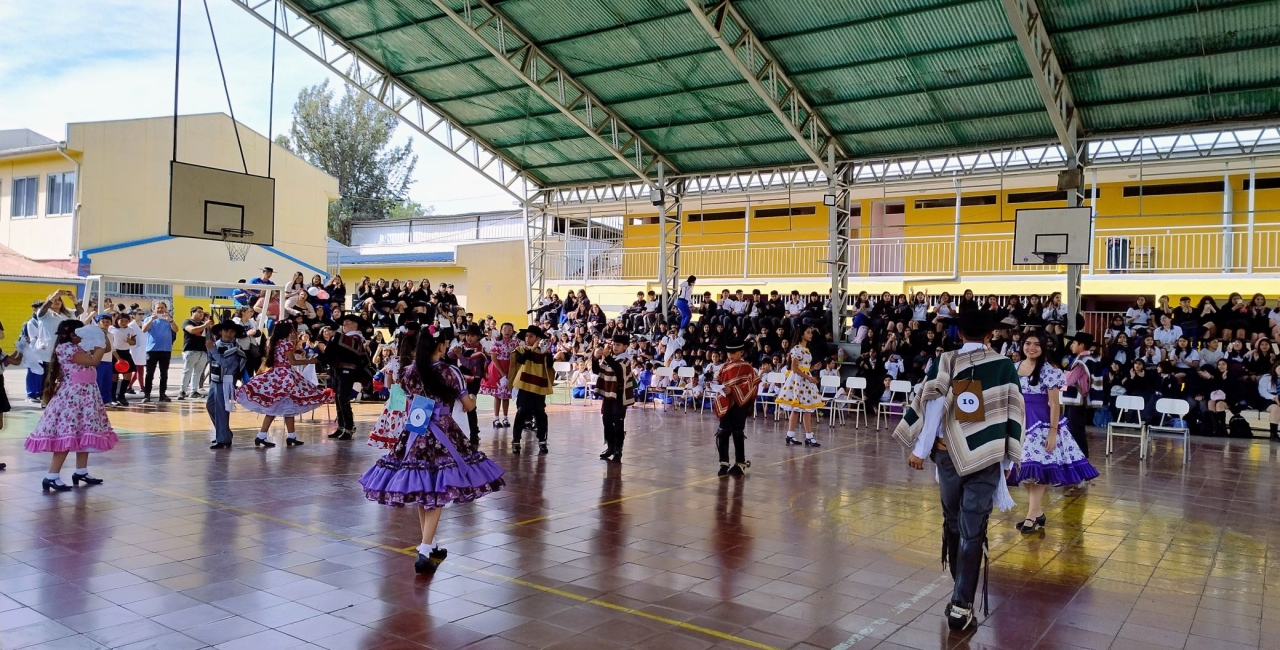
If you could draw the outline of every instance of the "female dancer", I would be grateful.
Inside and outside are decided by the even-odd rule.
[[[447,556],[447,551],[433,543],[442,508],[449,503],[466,503],[504,487],[503,470],[473,445],[453,418],[454,402],[459,402],[465,411],[475,410],[475,402],[467,395],[464,380],[459,370],[444,359],[453,335],[452,329],[444,329],[434,334],[425,329],[419,332],[416,359],[403,373],[403,386],[409,396],[424,396],[437,401],[423,435],[411,436],[407,430],[400,435],[394,447],[358,479],[368,500],[394,507],[418,504],[421,539],[415,564],[415,573],[432,574]]]
[[[318,358],[301,358],[297,353],[297,334],[291,322],[281,320],[276,323],[271,333],[265,356],[268,371],[253,378],[236,391],[236,401],[248,410],[265,415],[254,443],[255,447],[273,448],[277,445],[268,440],[268,432],[276,416],[283,416],[288,434],[286,442],[289,447],[302,445],[303,441],[297,439],[295,428],[295,416],[308,412],[322,405],[333,401],[332,391],[320,388],[306,379],[294,366],[314,364]]]
[[[402,404],[395,404],[389,399],[384,407],[383,412],[371,431],[368,445],[382,449],[391,449],[404,429],[408,411],[408,399]],[[397,337],[396,345],[397,355],[387,361],[383,369],[385,377],[384,382],[388,388],[399,384],[403,392],[403,370],[411,364],[416,353],[418,330],[401,332]]]
[[[818,387],[819,379],[810,373],[811,356],[809,346],[818,329],[812,326],[805,326],[797,330],[797,337],[789,353],[790,366],[783,384],[775,401],[779,408],[789,412],[786,445],[798,445],[802,443],[795,438],[796,423],[802,416],[806,436],[803,444],[808,447],[822,446],[813,437],[813,415],[824,403],[819,393]]]
[[[37,424],[25,442],[24,448],[31,453],[53,452],[48,474],[42,481],[42,491],[67,491],[72,488],[61,481],[60,472],[69,452],[76,452],[76,470],[72,477],[73,484],[99,485],[103,480],[89,476],[87,468],[89,453],[107,451],[115,446],[117,437],[111,426],[96,383],[96,367],[107,352],[106,347],[97,347],[88,353],[80,348],[81,338],[75,331],[84,325],[79,320],[66,320],[58,323],[54,343],[54,353],[48,371],[45,375],[42,399],[45,407]]]
[[[1047,486],[1071,486],[1096,478],[1100,475],[1086,458],[1068,428],[1068,420],[1061,412],[1059,396],[1065,385],[1065,373],[1047,361],[1043,347],[1043,334],[1033,333],[1026,336],[1022,348],[1025,359],[1017,365],[1025,406],[1025,428],[1021,464],[1013,469],[1007,480],[1009,487],[1025,484],[1028,495],[1028,511],[1026,519],[1016,526],[1023,534],[1029,534],[1044,528],[1046,519],[1043,508],[1043,498]]]
[[[501,325],[499,337],[488,352],[491,363],[481,387],[481,393],[494,397],[495,417],[493,424],[495,428],[511,427],[508,418],[510,400],[512,393],[507,378],[510,367],[510,355],[521,343],[516,340],[514,326],[508,322]]]

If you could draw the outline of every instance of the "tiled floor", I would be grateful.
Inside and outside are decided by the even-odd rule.
[[[251,648],[413,648],[495,650],[512,648],[698,650],[709,648],[1005,648],[1280,648],[1280,565],[1269,546],[1280,537],[1279,449],[1266,442],[1194,441],[1191,465],[1182,465],[1182,447],[1162,440],[1144,464],[1128,443],[1110,460],[1094,452],[1102,477],[1080,493],[1052,492],[1047,533],[1024,538],[1011,527],[1021,512],[993,517],[990,617],[970,636],[949,636],[939,613],[952,585],[939,564],[940,517],[932,471],[911,472],[902,450],[881,431],[819,427],[822,449],[787,448],[772,419],[749,423],[748,450],[754,469],[746,479],[716,478],[712,415],[632,410],[624,463],[600,462],[599,411],[586,405],[552,407],[550,456],[511,456],[507,433],[484,427],[484,447],[507,471],[508,489],[475,503],[446,509],[440,532],[451,556],[434,578],[416,578],[411,569],[418,525],[413,512],[365,502],[355,480],[377,455],[360,441],[339,443],[325,439],[323,422],[299,427],[306,446],[262,451],[247,445],[256,420],[243,412],[233,417],[241,444],[229,452],[210,452],[203,405],[175,403],[165,410],[112,412],[122,442],[92,466],[107,484],[58,495],[39,492],[47,457],[23,453],[20,443],[38,415],[25,406],[5,417],[0,456],[11,467],[0,475],[0,648]],[[366,430],[377,411],[366,405],[356,412]]]

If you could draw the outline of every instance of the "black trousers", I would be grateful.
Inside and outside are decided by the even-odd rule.
[[[159,396],[165,396],[167,388],[167,379],[172,353],[168,351],[148,351],[144,379],[144,397],[148,398],[152,395],[153,378],[158,366],[160,375],[159,384]]]
[[[547,429],[546,396],[527,391],[521,390],[516,394],[516,420],[513,426],[512,439],[513,444],[521,442],[523,428],[530,420],[538,440],[545,443],[547,439]]]
[[[619,399],[607,399],[602,401],[602,415],[604,430],[604,438],[607,449],[617,452],[622,452],[625,436],[625,424],[626,408]]]
[[[952,603],[969,608],[974,604],[983,558],[988,520],[993,507],[993,499],[999,481],[1005,479],[999,462],[963,477],[958,474],[947,451],[936,450],[930,455],[937,467],[941,500],[944,516],[943,551],[954,580]]]
[[[478,409],[473,409],[467,413],[469,429],[469,437],[472,445],[478,445],[480,440],[480,433],[478,421]]]
[[[720,463],[729,463],[729,443],[731,438],[735,449],[735,464],[742,464],[746,463],[745,454],[745,422],[750,413],[751,407],[742,407],[736,406],[729,409],[720,420],[719,427],[716,434],[716,443]]]
[[[1079,446],[1081,451],[1086,458],[1089,456],[1089,450],[1087,436],[1087,427],[1091,421],[1092,417],[1092,410],[1084,406],[1065,406],[1068,422],[1069,430],[1073,438]]]
[[[357,373],[352,370],[334,368],[332,375],[337,425],[338,429],[343,430],[354,431],[355,427],[350,395],[353,385],[358,379]]]

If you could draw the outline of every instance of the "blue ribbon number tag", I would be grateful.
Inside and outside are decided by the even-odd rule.
[[[412,448],[416,439],[427,431],[436,402],[429,398],[422,396],[415,396],[409,406],[406,429],[410,432],[406,445],[406,453]]]

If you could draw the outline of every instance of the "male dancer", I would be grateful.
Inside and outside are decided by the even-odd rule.
[[[1092,356],[1092,350],[1097,341],[1087,332],[1080,331],[1066,339],[1074,359],[1067,373],[1064,390],[1061,399],[1072,435],[1086,458],[1089,454],[1087,435],[1087,428],[1091,421],[1092,410],[1089,405],[1095,401],[1102,401],[1102,383],[1103,363]]]
[[[546,396],[553,394],[553,357],[545,351],[543,343],[548,335],[537,325],[531,325],[517,334],[525,340],[511,355],[508,382],[518,392],[516,396],[517,413],[512,435],[512,453],[518,455],[521,451],[522,429],[531,418],[539,443],[539,454],[548,454],[547,431]]]
[[[348,441],[353,439],[355,428],[350,396],[354,384],[358,382],[363,386],[367,386],[370,382],[368,371],[369,362],[361,329],[363,322],[362,318],[355,314],[344,314],[340,322],[340,331],[330,344],[326,345],[321,354],[321,361],[329,367],[330,383],[334,392],[337,423],[337,430],[327,436],[332,439]]]
[[[713,401],[713,411],[720,420],[716,441],[720,464],[718,476],[732,474],[738,476],[743,475],[750,464],[745,458],[745,421],[753,412],[760,381],[751,365],[743,360],[745,345],[741,338],[733,337],[726,342],[724,348],[728,354],[728,361],[720,368],[714,380],[722,386],[722,390]],[[729,466],[729,442],[731,438],[735,448],[735,465]]]
[[[233,321],[227,320],[212,327],[204,340],[209,359],[210,385],[206,401],[206,408],[214,428],[215,439],[210,449],[226,449],[231,447],[233,434],[228,422],[234,398],[236,380],[244,370],[246,355],[239,345],[237,339],[245,335],[245,330]]]
[[[597,374],[596,394],[602,401],[602,413],[606,450],[600,455],[601,459],[620,463],[625,436],[625,418],[627,408],[634,403],[634,383],[631,371],[631,355],[627,348],[630,344],[630,337],[624,333],[613,336],[609,349],[600,348],[592,360],[592,371]]]
[[[468,394],[474,400],[479,392],[480,385],[487,369],[488,360],[479,341],[483,336],[483,331],[479,325],[473,323],[464,330],[462,344],[451,349],[449,353],[456,361],[465,381]],[[467,413],[471,445],[478,446],[480,442],[477,409],[473,409]]]
[[[1016,367],[1011,360],[989,348],[986,341],[997,324],[988,311],[966,310],[950,321],[957,326],[964,344],[958,351],[944,352],[930,368],[922,390],[904,414],[893,436],[911,451],[907,464],[914,469],[922,470],[927,456],[936,464],[944,519],[942,556],[944,564],[949,563],[954,582],[953,594],[944,614],[952,631],[962,631],[975,623],[974,604],[979,574],[986,549],[986,528],[998,487],[1003,486],[1012,464],[1021,460],[1024,419],[1024,404]]]

